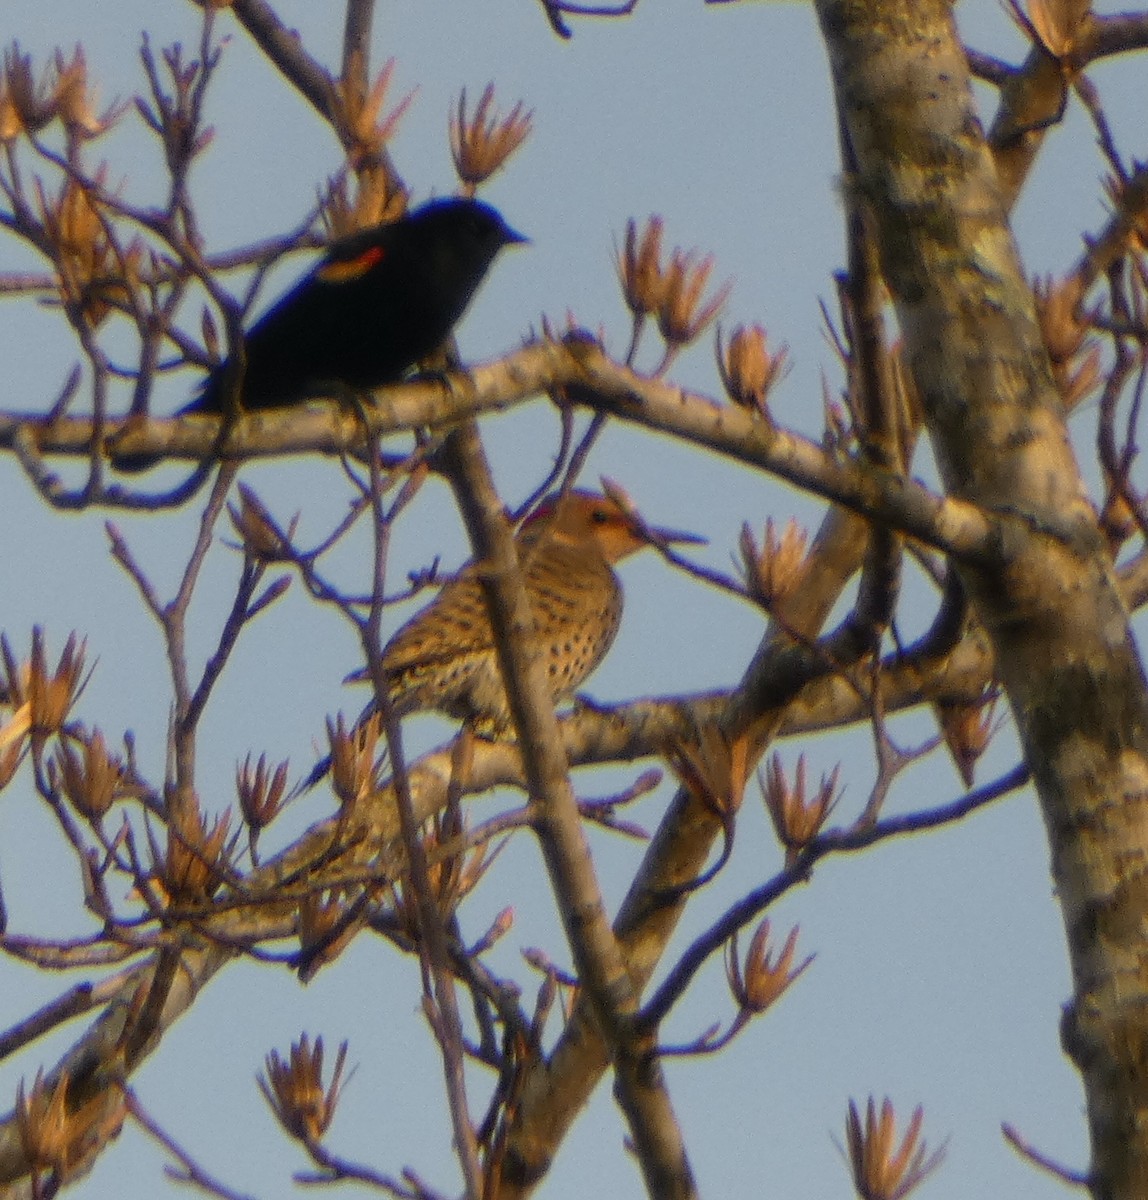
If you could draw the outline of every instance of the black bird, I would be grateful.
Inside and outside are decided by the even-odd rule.
[[[341,388],[363,390],[394,382],[442,345],[466,308],[502,247],[526,241],[490,206],[472,199],[453,198],[430,201],[397,221],[369,228],[332,243],[319,263],[258,320],[244,336],[245,364],[237,399],[242,409],[252,410],[292,406]],[[175,415],[226,412],[230,357],[210,371],[198,396]],[[162,455],[117,456],[115,466],[136,472],[156,464]]]

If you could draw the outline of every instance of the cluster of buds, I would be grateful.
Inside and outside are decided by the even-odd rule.
[[[640,320],[657,311],[661,303],[664,283],[660,261],[664,222],[660,216],[651,216],[640,239],[638,237],[636,221],[628,220],[623,254],[617,256],[617,267],[625,301],[633,316]]]
[[[66,1175],[75,1153],[68,1112],[69,1078],[66,1074],[53,1084],[46,1082],[41,1072],[37,1074],[30,1092],[26,1093],[23,1081],[18,1085],[15,1112],[22,1148],[27,1159],[39,1169],[53,1171],[62,1177]]]
[[[731,739],[715,725],[707,725],[700,730],[697,740],[692,742],[677,740],[666,747],[664,751],[667,761],[684,788],[697,800],[726,823],[731,822],[741,808],[748,772],[748,742],[745,738]]]
[[[767,518],[763,541],[759,547],[747,522],[743,525],[739,541],[743,572],[749,595],[767,610],[771,610],[791,595],[800,581],[806,556],[807,532],[791,517],[779,538],[772,518]]]
[[[634,335],[629,358],[633,357],[646,317],[653,316],[667,345],[666,353],[655,374],[665,372],[677,350],[695,340],[716,317],[729,295],[731,284],[726,283],[706,300],[705,293],[714,264],[713,255],[698,257],[697,252],[675,248],[663,267],[661,249],[664,224],[660,217],[652,215],[640,237],[635,220],[628,220],[623,250],[616,256],[618,273],[625,301],[634,319]]]
[[[751,1017],[765,1012],[812,963],[814,955],[807,956],[797,967],[793,966],[799,929],[794,926],[779,953],[769,945],[770,921],[763,918],[754,934],[743,964],[739,961],[736,934],[726,945],[726,974],[731,993],[739,1007],[738,1021],[743,1024]]]
[[[923,1120],[923,1110],[920,1105],[915,1109],[900,1146],[896,1147],[895,1115],[890,1101],[885,1098],[878,1115],[874,1101],[870,1096],[863,1125],[856,1103],[850,1101],[846,1127],[849,1164],[856,1193],[865,1200],[904,1200],[944,1159],[946,1149],[943,1145],[930,1155],[925,1141],[918,1142]]]
[[[318,1144],[333,1120],[344,1081],[342,1077],[348,1048],[346,1040],[340,1045],[330,1086],[325,1088],[323,1082],[323,1064],[324,1050],[322,1038],[317,1036],[313,1048],[307,1034],[291,1046],[289,1061],[285,1061],[276,1051],[270,1051],[265,1060],[265,1073],[258,1077],[258,1084],[274,1115],[288,1134],[306,1145]]]
[[[347,154],[353,167],[379,162],[385,147],[412,103],[416,91],[409,92],[388,110],[387,101],[396,61],[392,57],[385,64],[366,93],[355,83],[361,72],[361,60],[351,63],[352,70],[334,86],[335,117],[351,147]]]
[[[451,118],[449,132],[452,155],[456,172],[468,195],[473,195],[476,188],[495,174],[521,146],[532,130],[533,111],[525,109],[521,100],[503,117],[494,110],[494,84],[487,84],[472,115],[468,115],[465,88],[461,93],[455,115]]]
[[[435,829],[426,833],[421,842],[427,859],[427,868],[431,897],[442,919],[447,921],[459,904],[477,885],[493,862],[494,855],[489,842],[466,850],[444,850],[446,838],[441,830]],[[402,933],[414,944],[418,944],[421,925],[417,902],[407,871],[391,889],[395,916]],[[494,936],[494,932],[488,931],[488,936]]]
[[[77,642],[74,634],[69,637],[54,670],[49,670],[42,629],[34,627],[32,637],[31,657],[27,663],[17,664],[6,637],[0,636],[0,657],[3,661],[3,669],[0,673],[0,693],[12,714],[0,727],[0,750],[7,757],[18,749],[22,752],[25,737],[30,741],[33,749],[38,752],[48,737],[58,734],[63,729],[69,713],[86,683],[84,672],[85,642]]]
[[[1123,251],[1126,242],[1131,244],[1130,248],[1136,252],[1143,253],[1148,246],[1148,168],[1143,164],[1137,164],[1133,175],[1126,179],[1109,176],[1104,181],[1104,188],[1113,207],[1120,217],[1122,227],[1116,248],[1117,253]]]
[[[737,325],[723,348],[720,326],[715,339],[715,353],[719,374],[728,396],[737,405],[761,416],[768,422],[773,423],[767,402],[769,393],[786,372],[788,351],[784,345],[774,352],[769,351],[766,331],[761,325]]]
[[[328,717],[327,726],[331,763],[331,786],[342,806],[351,806],[380,789],[385,756],[377,751],[382,733],[382,716],[375,711],[370,717],[348,730],[341,712],[333,723]]]
[[[297,928],[300,945],[299,974],[303,982],[308,982],[321,967],[334,961],[349,943],[360,925],[343,889],[335,888],[325,892],[318,891],[309,893],[299,902]]]
[[[295,561],[291,544],[298,521],[298,515],[293,517],[287,529],[283,531],[255,492],[245,484],[239,483],[240,503],[238,507],[229,502],[228,513],[234,530],[241,540],[244,552],[252,561],[266,563]]]
[[[1049,354],[1055,380],[1067,410],[1073,409],[1101,384],[1101,352],[1096,340],[1088,336],[1088,317],[1079,310],[1083,297],[1083,285],[1076,275],[1057,283],[1050,279],[1038,280],[1034,286],[1035,305],[1042,336]]]
[[[971,703],[957,702],[940,702],[935,706],[942,734],[951,756],[966,787],[973,787],[976,764],[987,748],[997,727],[993,717],[998,696],[994,693],[986,695]]]
[[[109,753],[102,733],[97,729],[88,734],[77,734],[75,738],[82,750],[78,754],[69,741],[61,740],[54,763],[50,764],[50,782],[55,786],[57,776],[69,801],[78,813],[93,825],[97,825],[111,808],[112,803],[123,795],[126,766],[120,758]]]
[[[45,238],[49,244],[57,270],[60,298],[68,314],[79,314],[92,327],[98,327],[115,308],[126,306],[139,281],[140,266],[144,251],[138,238],[125,248],[120,245],[98,195],[103,188],[106,172],[102,166],[96,173],[92,186],[85,185],[70,175],[64,180],[57,195],[49,196],[40,180],[36,180],[37,198]]]
[[[779,755],[775,753],[767,766],[764,777],[759,779],[763,799],[779,840],[785,848],[787,866],[791,866],[820,831],[836,805],[838,797],[837,786],[840,767],[836,767],[828,776],[823,775],[816,793],[806,800],[806,764],[804,755],[799,757],[793,786],[786,777]]]
[[[398,220],[406,210],[408,198],[406,191],[396,186],[385,170],[371,168],[357,172],[354,178],[354,194],[350,194],[348,176],[344,172],[329,180],[327,187],[319,199],[319,214],[330,238],[339,239],[363,229]]]
[[[30,54],[24,54],[16,42],[4,51],[0,83],[0,144],[9,144],[21,136],[36,136],[58,118],[71,141],[85,141],[100,136],[112,127],[126,109],[124,105],[114,104],[99,114],[97,90],[90,84],[83,50],[78,45],[69,60],[57,49],[53,62],[37,80]]]
[[[1016,0],[1007,0],[1006,10],[1023,33],[1039,48],[1063,65],[1068,65],[1078,45],[1083,25],[1090,16],[1092,4],[1090,0],[1027,0],[1027,10]]]
[[[247,826],[253,855],[260,832],[270,824],[282,809],[285,794],[289,764],[285,759],[273,771],[269,769],[265,755],[261,754],[253,767],[249,753],[236,770],[236,791],[241,813]]]
[[[227,809],[209,825],[206,817],[192,797],[191,803],[169,804],[166,846],[161,849],[152,838],[153,874],[169,898],[190,903],[198,903],[209,899],[232,874],[231,862],[237,835],[231,836],[231,810]]]
[[[22,1151],[35,1173],[51,1171],[56,1185],[60,1185],[75,1171],[79,1170],[96,1150],[119,1131],[126,1113],[122,1095],[112,1098],[98,1096],[79,1106],[71,1094],[71,1078],[65,1073],[50,1081],[38,1072],[31,1088],[26,1090],[23,1081],[18,1085],[14,1115]],[[33,1195],[53,1194],[56,1188],[44,1189],[33,1178]]]

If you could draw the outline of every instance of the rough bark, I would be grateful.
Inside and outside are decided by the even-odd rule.
[[[989,562],[963,566],[964,581],[989,635],[1039,795],[1049,836],[1053,873],[1068,936],[1075,991],[1064,1022],[1064,1045],[1084,1076],[1092,1141],[1091,1191],[1104,1199],[1142,1197],[1148,1190],[1148,1116],[1144,1065],[1148,1039],[1148,975],[1145,942],[1145,798],[1148,794],[1145,678],[1105,544],[1081,482],[991,157],[972,103],[966,62],[946,0],[817,0],[838,99],[855,152],[859,177],[849,181],[870,203],[878,224],[882,266],[895,302],[940,468],[948,491],[998,519],[1001,533]]]

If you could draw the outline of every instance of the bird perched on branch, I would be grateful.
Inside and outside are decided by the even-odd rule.
[[[673,530],[649,529],[610,496],[576,490],[545,500],[517,531],[516,546],[534,624],[533,638],[545,665],[553,700],[567,699],[604,658],[619,631],[624,593],[612,566],[655,541],[697,543],[702,539]],[[477,731],[498,734],[510,729],[511,716],[497,660],[494,638],[476,566],[470,563],[442,588],[436,598],[398,630],[383,650],[381,665],[396,716],[432,709],[469,722]],[[350,680],[367,678],[361,671]]]
[[[704,539],[686,533],[647,526],[609,495],[575,490],[545,499],[520,528],[514,540],[534,623],[532,638],[545,665],[552,699],[556,702],[570,697],[607,654],[619,630],[624,592],[612,566],[651,543],[702,543]],[[436,710],[466,722],[475,733],[493,739],[512,730],[512,719],[498,661],[494,637],[476,563],[469,563],[442,587],[435,599],[400,627],[381,652],[381,669],[394,715]],[[322,758],[299,787],[302,792],[318,784],[331,768],[331,757]],[[346,682],[366,681],[366,671],[351,674]]]
[[[453,198],[430,201],[398,220],[358,232],[331,244],[319,264],[269,309],[244,336],[244,361],[237,394],[240,409],[253,410],[292,406],[341,389],[368,389],[395,382],[444,343],[503,247],[528,240],[509,227],[496,209],[473,199]],[[227,413],[235,370],[231,356],[208,373],[199,395],[175,415]],[[117,455],[113,462],[120,470],[141,471],[157,463],[161,455]]]
[[[651,543],[700,543],[705,540],[684,532],[647,527],[613,498],[602,494],[575,490],[544,500],[516,533],[516,548],[533,619],[533,641],[545,665],[552,699],[556,702],[570,697],[606,655],[619,629],[624,593],[612,566]],[[435,599],[401,627],[382,650],[381,669],[394,715],[436,710],[466,722],[475,733],[492,738],[507,734],[513,725],[477,564],[469,563],[442,587]],[[329,755],[317,764],[298,789],[303,792],[321,781],[332,766]],[[366,671],[349,675],[347,682],[366,681]]]
[[[622,613],[623,588],[612,566],[655,540],[697,543],[697,537],[671,530],[648,529],[611,497],[578,490],[545,500],[517,532],[516,547],[534,623],[533,639],[546,668],[552,698],[556,701],[569,697],[602,660],[617,635]],[[478,732],[501,733],[510,727],[511,717],[496,655],[495,642],[476,566],[471,563],[442,588],[435,600],[401,627],[383,650],[381,665],[396,715],[432,709],[469,722]]]

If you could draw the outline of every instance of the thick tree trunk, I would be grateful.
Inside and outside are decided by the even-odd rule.
[[[966,64],[948,0],[816,0],[839,102],[858,165],[858,178],[846,181],[873,207],[883,270],[895,302],[946,489],[997,518],[1000,533],[991,556],[960,564],[966,587],[990,636],[1046,819],[1054,876],[1068,936],[1075,991],[1064,1025],[1064,1045],[1084,1075],[1092,1139],[1094,1196],[1130,1200],[1148,1195],[1148,944],[1145,939],[1148,772],[1148,703],[1143,672],[1109,557],[1068,442],[1065,421],[992,164],[973,105]]]

